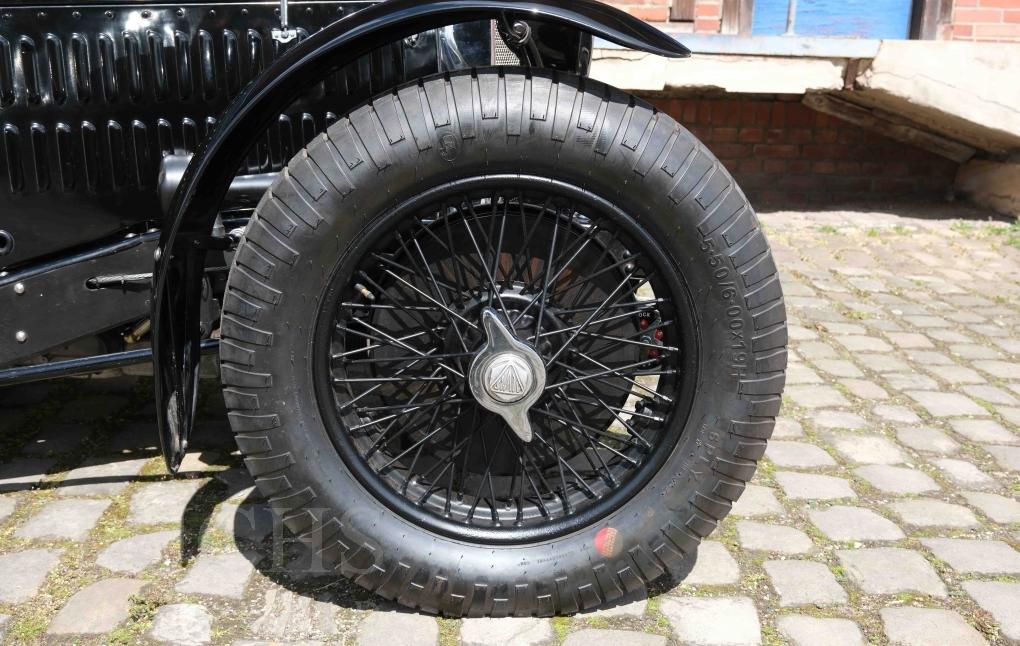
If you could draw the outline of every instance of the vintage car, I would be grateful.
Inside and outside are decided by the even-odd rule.
[[[243,459],[282,523],[334,572],[406,606],[453,616],[549,615],[591,608],[641,589],[697,548],[742,493],[772,432],[785,380],[787,331],[784,301],[771,251],[750,204],[724,168],[685,128],[641,99],[587,78],[594,37],[661,56],[685,57],[689,50],[657,29],[594,0],[413,0],[269,3],[93,1],[52,4],[13,0],[0,16],[0,385],[96,372],[152,360],[161,447],[173,472],[189,447],[202,354],[218,354],[224,399]]]

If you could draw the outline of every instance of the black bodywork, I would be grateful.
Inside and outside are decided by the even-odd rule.
[[[626,46],[671,56],[687,55],[685,48],[647,25],[593,0],[442,0],[434,2],[391,0],[387,2],[293,2],[288,13],[296,39],[273,38],[282,21],[277,3],[198,3],[84,2],[62,5],[21,3],[0,8],[0,385],[155,359],[160,419],[167,456],[179,454],[188,431],[200,352],[214,348],[218,290],[225,277],[232,230],[243,225],[257,199],[292,155],[349,109],[377,93],[430,73],[498,64],[521,64],[586,75],[593,33]]]

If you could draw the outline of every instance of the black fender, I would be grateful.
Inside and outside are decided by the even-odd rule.
[[[302,42],[282,56],[236,97],[219,121],[217,129],[190,163],[176,192],[155,255],[152,309],[155,389],[161,446],[168,467],[174,472],[180,466],[194,420],[202,339],[209,332],[201,327],[202,284],[206,251],[220,242],[211,236],[219,205],[251,146],[298,94],[322,80],[327,73],[349,63],[379,47],[414,34],[452,24],[497,18],[503,15],[539,19],[587,32],[625,47],[674,58],[690,56],[690,51],[666,34],[624,12],[594,0],[388,0],[349,15]]]

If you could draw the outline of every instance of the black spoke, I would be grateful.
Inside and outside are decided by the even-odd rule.
[[[683,426],[672,413],[688,380],[684,360],[692,355],[673,274],[654,245],[627,216],[586,203],[583,197],[540,190],[505,190],[497,187],[470,193],[453,190],[408,211],[351,251],[330,296],[329,347],[325,353],[333,396],[331,431],[345,460],[358,460],[364,467],[362,479],[371,492],[419,522],[432,523],[455,536],[461,531],[560,531],[644,481],[647,467],[675,445]],[[482,312],[489,307],[498,312],[507,334],[530,346],[536,371],[544,369],[544,389],[532,391],[528,415],[532,436],[530,441],[478,399],[479,382],[468,380],[491,331],[482,326]]]

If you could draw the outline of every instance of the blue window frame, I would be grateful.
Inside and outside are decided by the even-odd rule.
[[[844,37],[883,39],[905,39],[910,37],[913,0],[796,0],[795,34],[799,36]],[[753,34],[758,35],[781,35],[787,32],[787,23],[790,0],[754,0]]]

